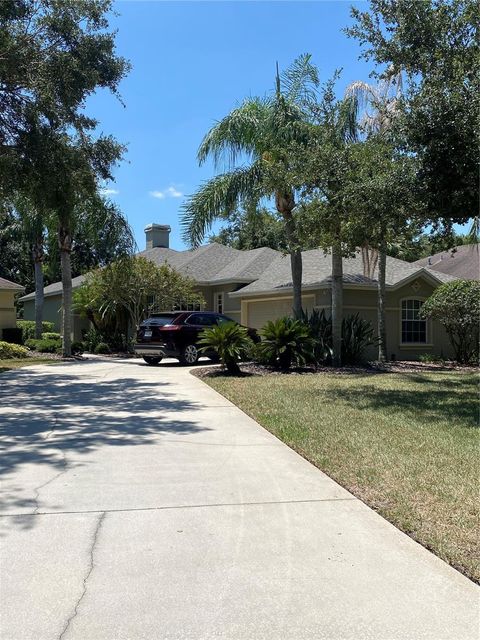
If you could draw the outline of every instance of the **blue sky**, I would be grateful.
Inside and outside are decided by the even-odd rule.
[[[113,135],[128,146],[125,160],[116,171],[116,182],[106,187],[116,191],[109,196],[118,203],[130,222],[140,249],[144,248],[144,226],[151,222],[170,224],[172,229],[170,246],[177,249],[183,248],[179,223],[179,213],[184,196],[193,193],[202,181],[212,176],[214,171],[210,163],[198,168],[196,153],[200,141],[209,128],[248,95],[262,95],[273,88],[276,60],[283,69],[302,53],[311,53],[324,81],[338,68],[344,68],[338,87],[340,94],[350,81],[367,78],[372,67],[358,60],[360,49],[356,41],[348,39],[340,30],[350,23],[349,10],[352,3],[340,1],[296,2],[146,2],[122,0],[116,3],[117,16],[112,18],[111,25],[118,30],[118,53],[131,60],[133,68],[119,88],[125,107],[108,92],[102,92],[89,99],[87,110],[100,120],[102,131]],[[355,3],[366,8],[367,3]]]

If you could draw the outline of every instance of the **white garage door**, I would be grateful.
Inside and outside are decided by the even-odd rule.
[[[292,315],[292,309],[293,299],[276,299],[272,298],[271,300],[253,301],[248,301],[248,326],[257,329],[261,329],[268,320],[274,320],[284,316],[288,316]],[[311,311],[314,305],[314,295],[302,297],[302,305],[305,310]]]

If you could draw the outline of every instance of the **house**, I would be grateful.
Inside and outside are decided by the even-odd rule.
[[[225,314],[246,325],[259,329],[269,320],[291,313],[292,303],[292,283],[289,257],[268,247],[244,251],[213,243],[192,250],[178,251],[169,248],[170,226],[151,224],[146,227],[146,249],[138,254],[160,265],[166,262],[172,267],[195,280],[206,301],[206,308]],[[438,286],[456,278],[427,266],[414,264],[388,257],[386,271],[387,302],[386,307],[388,356],[397,359],[414,359],[425,353],[448,356],[453,354],[443,327],[436,322],[422,320],[417,317],[418,309]],[[344,259],[344,311],[346,315],[357,313],[377,326],[377,283],[375,277],[369,278],[364,275],[363,263],[360,251],[355,257]],[[303,307],[308,310],[324,309],[328,312],[331,305],[331,256],[319,249],[303,252]],[[45,287],[44,318],[55,323],[56,328],[60,329],[61,293],[61,282]],[[24,315],[26,319],[34,319],[34,293],[20,298],[24,303]],[[88,321],[75,316],[73,320],[73,339],[81,339],[82,330],[88,327]],[[80,286],[85,276],[73,278],[73,288]],[[373,348],[369,357],[376,357]]]
[[[2,335],[3,329],[8,328],[12,328],[16,326],[16,312],[15,295],[24,291],[24,287],[8,280],[0,277],[0,340]]]
[[[422,267],[426,266],[439,272],[453,276],[457,279],[463,279],[480,280],[480,244],[472,244],[470,245],[461,245],[454,248],[419,260],[413,263],[414,264]]]

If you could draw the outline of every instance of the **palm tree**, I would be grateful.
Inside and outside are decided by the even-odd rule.
[[[402,73],[398,73],[389,75],[376,86],[362,81],[356,81],[347,86],[346,97],[354,98],[358,111],[362,113],[358,121],[359,129],[368,136],[375,135],[385,136],[390,129],[397,112],[402,89]],[[385,362],[388,358],[386,340],[386,320],[385,315],[386,293],[387,224],[380,222],[380,234],[377,244],[377,251],[373,250],[374,262],[378,262],[378,300],[377,313],[379,342],[378,361]],[[362,249],[362,256],[364,260],[364,271],[368,271],[368,277],[373,277],[373,271],[365,261],[366,257],[369,256],[369,244],[367,241]]]
[[[275,93],[271,96],[249,98],[220,121],[206,134],[199,148],[198,159],[200,166],[209,158],[213,159],[216,169],[223,161],[229,169],[205,183],[184,205],[182,220],[185,239],[195,247],[199,244],[215,219],[228,217],[239,206],[265,198],[273,198],[277,211],[283,219],[292,272],[293,310],[295,317],[301,314],[302,261],[301,248],[298,240],[295,213],[296,202],[295,197],[296,187],[289,171],[290,166],[288,150],[292,144],[306,145],[308,141],[308,130],[305,126],[307,118],[307,105],[314,99],[318,78],[317,70],[310,62],[310,55],[301,55],[281,76],[277,71]],[[241,159],[246,160],[247,164],[239,164]]]

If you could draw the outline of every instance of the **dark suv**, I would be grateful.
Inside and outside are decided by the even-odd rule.
[[[137,333],[137,341],[134,348],[136,354],[142,356],[146,363],[150,365],[156,365],[165,357],[177,358],[183,364],[192,365],[196,363],[200,355],[205,355],[217,362],[218,358],[216,352],[200,352],[198,344],[199,334],[206,328],[228,322],[236,322],[230,318],[219,313],[207,312],[165,312],[153,314],[141,324]],[[249,336],[257,343],[260,339],[255,329],[248,329]]]

